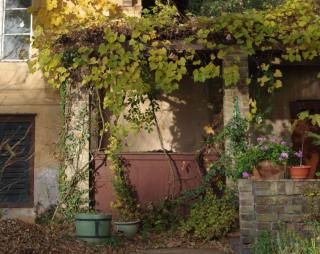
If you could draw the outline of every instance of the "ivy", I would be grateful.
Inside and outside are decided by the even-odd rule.
[[[221,62],[231,55],[235,55],[239,50],[253,58],[260,52],[268,53],[270,57],[258,64],[259,75],[257,80],[261,88],[267,88],[270,93],[282,87],[283,75],[277,66],[284,62],[298,62],[314,60],[320,53],[320,22],[317,2],[309,0],[287,0],[276,8],[261,10],[250,9],[239,13],[222,14],[215,17],[190,16],[182,17],[175,7],[159,3],[152,11],[145,11],[143,17],[124,17],[118,9],[104,0],[73,0],[68,2],[51,0],[46,5],[35,11],[35,45],[39,50],[39,54],[30,63],[30,70],[40,69],[47,80],[53,87],[59,88],[63,84],[70,86],[81,84],[82,88],[90,90],[97,89],[104,92],[103,106],[114,118],[105,125],[105,131],[109,132],[110,146],[107,151],[114,163],[115,183],[124,188],[130,186],[121,169],[119,158],[115,155],[119,153],[119,144],[126,135],[125,127],[121,125],[120,117],[126,119],[129,125],[137,130],[144,129],[151,131],[156,122],[153,111],[159,109],[154,103],[160,94],[170,94],[179,88],[180,81],[192,71],[194,81],[201,82],[215,78],[223,79],[226,87],[238,85],[240,78],[241,60],[235,56],[232,65],[221,67]],[[251,112],[249,118],[253,120],[258,109],[256,99],[250,100]],[[126,200],[132,193],[131,188],[122,191],[118,188],[119,200]],[[129,207],[137,207],[132,198]],[[207,52],[206,58],[199,54],[203,51]],[[135,214],[135,209],[128,208],[131,214]],[[255,83],[248,80],[248,86]],[[272,53],[276,51],[277,57]]]

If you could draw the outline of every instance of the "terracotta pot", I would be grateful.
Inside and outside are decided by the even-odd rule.
[[[255,166],[253,170],[253,175],[252,179],[258,179],[256,180],[263,179],[278,180],[284,178],[284,167],[276,164],[271,161],[266,161],[261,161],[256,168]]]
[[[307,179],[309,174],[309,172],[311,168],[311,166],[301,165],[302,166],[298,165],[300,166],[294,166],[290,168],[290,171],[291,179]]]

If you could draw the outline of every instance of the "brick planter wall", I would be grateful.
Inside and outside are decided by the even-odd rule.
[[[288,179],[278,180],[256,180],[242,179],[238,182],[240,206],[239,212],[240,220],[240,225],[242,252],[243,254],[250,253],[250,249],[260,231],[277,229],[276,228],[279,222],[284,222],[290,225],[290,227],[300,230],[307,230],[307,225],[303,223],[304,218],[310,213],[310,206],[307,199],[304,195],[307,189],[313,186],[320,188],[320,180],[292,180]]]

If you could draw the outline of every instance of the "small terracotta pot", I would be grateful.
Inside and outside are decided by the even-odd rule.
[[[311,166],[301,165],[302,166],[298,165],[300,166],[294,166],[290,168],[290,171],[291,179],[307,179],[309,174],[309,172],[311,168]]]

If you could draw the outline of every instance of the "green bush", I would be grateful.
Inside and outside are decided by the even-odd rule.
[[[281,226],[277,232],[273,234],[269,231],[264,231],[259,234],[256,243],[253,248],[253,253],[256,254],[320,254],[319,237],[319,227],[318,223],[313,223],[311,226],[312,229],[309,235],[304,235],[300,232],[293,230],[289,229],[285,226]]]
[[[243,11],[247,9],[255,9],[259,10],[264,9],[270,6],[275,6],[284,2],[283,0],[189,0],[189,4],[188,6],[190,10],[194,13],[199,15],[210,16],[214,16],[219,15],[223,12],[239,12]]]
[[[229,192],[225,192],[221,197],[217,197],[211,190],[208,190],[204,198],[193,205],[190,212],[190,215],[186,221],[182,223],[181,227],[183,232],[186,234],[192,234],[194,237],[209,240],[215,238],[219,238],[223,236],[230,231],[236,219],[237,209],[236,211],[234,195]]]

